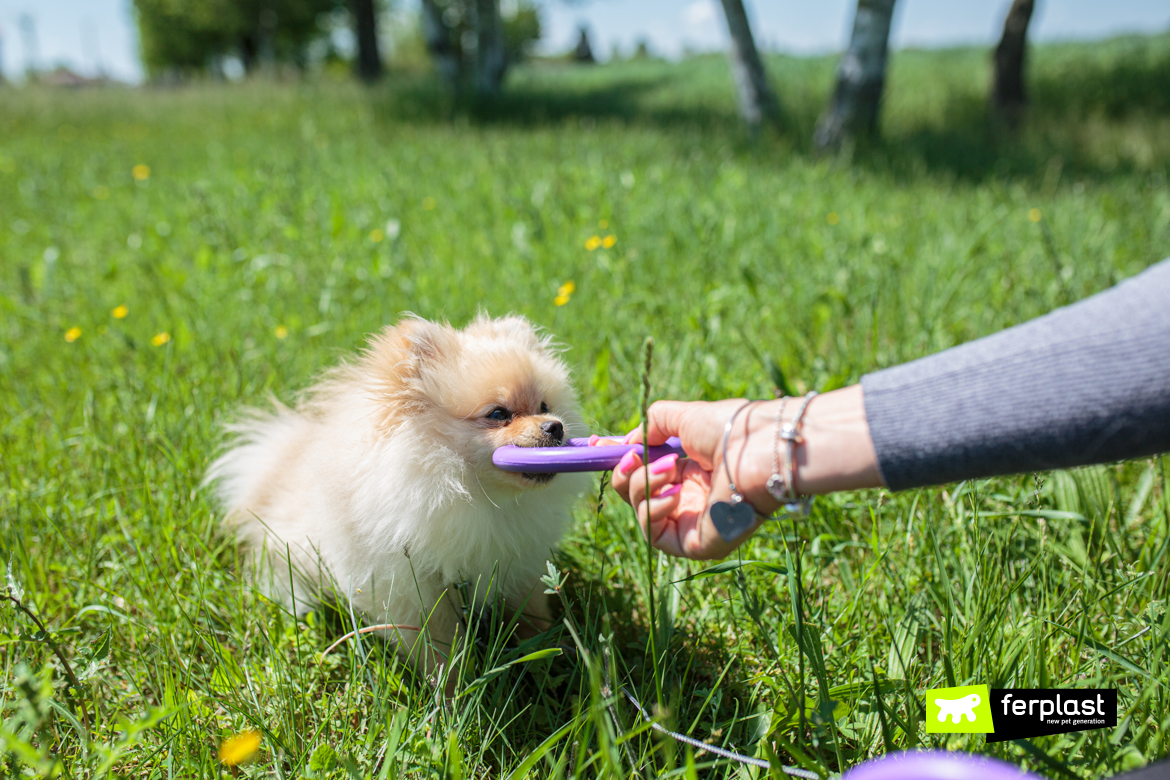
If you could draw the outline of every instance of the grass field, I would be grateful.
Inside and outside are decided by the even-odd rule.
[[[769,63],[785,109],[784,126],[751,140],[737,126],[726,63],[718,58],[518,71],[501,105],[484,108],[449,99],[409,73],[374,91],[328,82],[80,92],[0,89],[0,554],[9,568],[10,600],[0,611],[0,734],[8,774],[147,777],[763,777],[652,735],[616,690],[624,685],[672,727],[741,752],[832,774],[892,749],[928,745],[990,753],[1051,777],[1099,778],[1169,753],[1170,464],[1164,458],[895,494],[879,491],[823,499],[808,520],[776,522],[740,551],[744,564],[687,580],[706,566],[646,555],[629,509],[610,493],[583,496],[572,535],[554,562],[565,578],[558,598],[568,627],[520,649],[493,632],[461,659],[458,699],[447,703],[375,641],[351,642],[323,657],[350,619],[321,613],[297,621],[254,591],[200,479],[222,440],[219,424],[242,404],[285,398],[404,310],[462,325],[479,310],[524,313],[565,343],[588,419],[599,430],[624,431],[638,419],[644,337],[655,337],[652,397],[769,396],[771,360],[797,390],[838,388],[865,373],[993,332],[1114,284],[1170,253],[1170,37],[1036,48],[1031,123],[1019,138],[997,137],[983,119],[986,51],[900,52],[892,62],[882,140],[835,161],[810,157],[808,136],[831,85],[833,60],[775,58]],[[990,745],[979,735],[927,736],[922,723],[924,689],[968,682],[1003,687],[1117,687],[1118,728]],[[254,763],[228,769],[218,759],[222,740],[252,730],[261,736]],[[541,649],[576,643],[580,653],[513,662]],[[589,238],[613,235],[613,247],[586,249]],[[557,306],[558,289],[572,279],[576,290]]]

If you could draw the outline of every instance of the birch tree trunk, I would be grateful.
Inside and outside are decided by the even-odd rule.
[[[459,52],[451,40],[450,33],[442,18],[442,11],[433,0],[421,0],[422,30],[427,51],[431,56],[440,77],[449,87],[455,87],[458,83],[460,72]]]
[[[1001,39],[994,53],[994,75],[991,98],[991,107],[993,115],[1002,121],[1010,128],[1015,128],[1022,118],[1027,102],[1024,80],[1027,29],[1034,9],[1034,0],[1013,0],[1006,19]]]
[[[499,0],[476,0],[476,48],[475,91],[482,96],[489,96],[497,93],[502,83],[506,65],[504,47],[503,27],[500,11]]]
[[[778,104],[771,90],[763,63],[756,47],[748,18],[742,0],[721,0],[731,40],[729,57],[738,94],[740,115],[751,128],[759,127],[764,118],[776,118],[778,114]]]
[[[383,67],[378,46],[376,13],[374,0],[352,0],[352,6],[358,49],[357,68],[359,77],[364,81],[371,83],[381,78],[383,71]]]
[[[837,84],[828,109],[819,119],[814,135],[815,145],[822,150],[837,149],[847,137],[872,134],[876,131],[885,74],[889,36],[895,0],[858,0],[850,43],[837,72]]]

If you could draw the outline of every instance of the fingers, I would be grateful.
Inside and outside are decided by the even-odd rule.
[[[629,490],[631,474],[642,465],[641,459],[632,449],[622,458],[612,472],[611,485],[620,496],[629,504],[630,498]]]
[[[633,503],[631,496],[631,486],[637,482],[637,500],[644,498],[645,488],[645,474],[647,469],[643,467],[643,460],[636,451],[630,450],[622,458],[614,469],[611,483],[616,491],[629,503]],[[677,481],[676,476],[679,472],[679,455],[671,454],[650,463],[649,469],[651,476],[651,490],[654,494],[669,482]]]
[[[633,469],[628,475],[629,484],[628,493],[630,503],[636,505],[644,501],[648,493],[652,498],[670,484],[678,482],[681,477],[681,472],[678,455],[671,454],[651,463],[647,469],[640,466]],[[649,472],[649,487],[647,487],[647,472]]]
[[[636,504],[636,515],[643,534],[648,536],[653,546],[664,549],[660,541],[665,526],[674,519],[680,504],[682,489],[682,485],[677,482],[668,486],[647,501],[641,501]],[[678,554],[668,547],[667,552]]]

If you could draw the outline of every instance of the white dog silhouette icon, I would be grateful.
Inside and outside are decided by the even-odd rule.
[[[971,694],[957,699],[949,699],[935,698],[935,702],[939,707],[938,722],[945,722],[949,715],[952,719],[952,723],[957,724],[961,723],[964,717],[969,719],[973,723],[977,720],[973,709],[981,703],[981,698],[979,694]]]

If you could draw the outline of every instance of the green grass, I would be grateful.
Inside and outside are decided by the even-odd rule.
[[[1096,778],[1168,753],[1170,466],[1164,459],[968,483],[902,494],[879,491],[826,498],[807,521],[774,523],[742,549],[742,560],[762,562],[683,582],[705,566],[647,555],[628,508],[609,493],[584,497],[558,561],[566,627],[526,648],[505,644],[497,625],[461,660],[460,698],[446,703],[375,640],[320,654],[349,627],[349,617],[321,613],[298,621],[254,592],[200,480],[222,439],[218,426],[238,405],[285,397],[404,310],[461,324],[479,311],[524,313],[566,343],[588,420],[599,430],[624,431],[638,419],[644,336],[654,336],[653,397],[768,396],[767,359],[777,362],[797,390],[837,388],[876,368],[899,363],[1023,321],[1140,272],[1170,248],[1168,38],[1037,48],[1033,61],[1034,115],[1019,138],[997,136],[982,117],[987,52],[903,52],[892,60],[883,141],[854,149],[851,161],[810,157],[807,137],[831,84],[833,60],[775,58],[769,63],[786,111],[783,127],[749,140],[736,124],[729,77],[722,59],[520,71],[499,107],[453,102],[409,74],[372,93],[342,82],[88,92],[0,91],[0,553],[48,636],[10,603],[0,609],[0,726],[8,772],[165,778],[228,774],[216,755],[222,738],[253,728],[263,735],[258,761],[237,771],[252,777],[504,777],[517,768],[543,778],[689,775],[687,751],[648,733],[615,688],[625,685],[673,727],[746,753],[832,773],[895,748],[928,745],[990,753],[1052,777]],[[927,736],[922,725],[922,690],[967,682],[1006,687],[1117,687],[1119,728],[995,745],[976,735]],[[758,777],[698,754],[698,777]],[[514,660],[576,640],[580,656]],[[585,250],[589,236],[614,234],[613,249]],[[566,306],[554,305],[558,287],[571,278],[577,287]],[[80,679],[73,691],[54,646]]]

